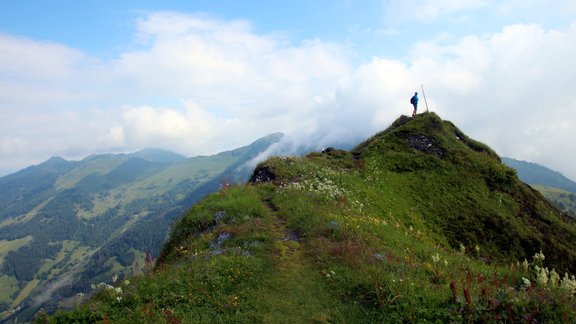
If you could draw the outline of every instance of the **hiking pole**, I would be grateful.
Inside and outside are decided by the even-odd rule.
[[[426,108],[426,112],[429,112],[428,106],[425,93],[424,90],[423,86],[421,83],[421,87],[425,102]]]

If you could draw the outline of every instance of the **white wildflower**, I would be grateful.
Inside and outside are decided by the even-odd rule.
[[[460,245],[459,249],[462,254],[463,254],[466,252],[466,248],[465,247],[461,242]]]
[[[539,268],[538,266],[534,267],[538,269],[535,270],[537,271],[536,278],[536,282],[537,282],[539,286],[545,286],[548,282],[549,278],[547,273],[548,273],[547,269],[543,268]]]
[[[560,284],[560,287],[564,289],[568,292],[569,295],[573,295],[576,294],[576,279],[573,274],[570,279],[568,273],[565,273],[565,275]]]
[[[439,262],[440,261],[440,257],[438,253],[435,254],[437,255],[432,255],[432,259],[435,264]]]
[[[531,283],[529,279],[522,277],[523,284],[524,288],[528,288],[531,287]]]
[[[115,283],[118,279],[118,275],[116,274],[115,273],[112,277],[112,282]]]
[[[543,262],[545,260],[545,256],[542,252],[541,250],[538,254],[537,252],[533,257],[534,261],[537,262]]]
[[[560,281],[560,277],[558,273],[554,270],[556,269],[552,269],[552,271],[550,271],[550,276],[549,280],[551,284],[553,287],[557,287]]]
[[[522,266],[524,270],[524,271],[528,271],[528,269],[529,265],[527,260],[526,259],[522,262]]]

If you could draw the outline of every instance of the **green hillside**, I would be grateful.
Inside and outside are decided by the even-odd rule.
[[[550,187],[538,185],[533,185],[533,187],[543,194],[546,198],[556,206],[559,210],[575,219],[576,219],[576,193],[567,191],[561,189]]]
[[[514,171],[501,163],[499,157],[488,147],[467,137],[451,123],[430,112],[413,118],[401,117],[389,128],[349,151],[330,149],[300,158],[272,158],[260,164],[254,172],[249,184],[225,188],[194,205],[175,226],[154,268],[144,275],[120,278],[112,285],[94,283],[95,296],[75,311],[38,319],[52,322],[95,321],[130,323],[262,322],[267,323],[337,322],[343,323],[392,322],[521,322],[576,322],[576,279],[567,272],[576,273],[576,225],[560,214],[536,191],[518,180]]]
[[[187,159],[173,153],[154,149],[143,150],[132,154],[111,154],[90,156],[81,161],[67,161],[61,158],[55,158],[0,179],[0,292],[0,321],[20,321],[30,319],[40,307],[48,311],[73,307],[78,301],[78,295],[91,292],[90,284],[96,282],[110,282],[113,274],[122,276],[142,272],[147,259],[157,257],[167,236],[169,228],[191,205],[210,193],[217,191],[224,182],[246,182],[252,171],[241,167],[281,138],[282,134],[272,134],[244,147],[210,156],[200,156]]]

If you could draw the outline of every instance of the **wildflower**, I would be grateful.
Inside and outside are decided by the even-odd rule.
[[[548,278],[548,272],[547,268],[541,268],[537,266],[535,266],[537,272],[536,276],[536,280],[539,285],[541,286],[545,286],[547,283],[549,279]]]
[[[444,260],[444,263],[446,267],[448,266],[448,262],[445,258]]]
[[[533,257],[534,261],[537,262],[543,262],[545,260],[545,256],[542,252],[541,250],[538,254],[537,252]]]
[[[450,287],[452,292],[452,296],[454,300],[455,303],[459,302],[458,301],[457,294],[458,296],[456,282],[452,281],[450,284]]]
[[[524,288],[529,288],[531,287],[531,283],[529,279],[522,277],[523,285]]]
[[[115,283],[117,281],[118,277],[117,273],[116,275],[115,273],[112,277],[112,282]]]
[[[468,287],[464,288],[463,287],[463,291],[465,298],[466,303],[469,308],[473,305],[472,304],[470,292],[470,288]]]
[[[528,269],[529,265],[527,260],[526,259],[522,262],[522,266],[524,270],[524,271],[528,271]]]
[[[125,279],[123,283],[126,287],[127,286],[130,284],[130,281],[126,279],[126,281]]]
[[[96,285],[93,283],[90,285],[91,289],[96,289]]]
[[[459,247],[460,253],[464,254],[466,252],[466,248],[465,247],[461,242]]]
[[[576,294],[576,279],[574,275],[571,276],[571,279],[568,274],[569,273],[565,273],[565,275],[560,284],[560,287],[566,290],[570,296]]]
[[[116,297],[117,302],[121,302],[122,301],[122,297],[121,296],[117,296],[119,297]]]
[[[435,254],[437,255],[432,255],[432,259],[434,263],[435,264],[439,262],[440,261],[440,257],[438,253]]]
[[[116,294],[122,294],[122,288],[120,287],[115,287],[114,290]]]
[[[557,287],[559,283],[560,279],[560,277],[556,271],[553,268],[551,272],[550,270],[550,276],[549,281],[553,287]]]

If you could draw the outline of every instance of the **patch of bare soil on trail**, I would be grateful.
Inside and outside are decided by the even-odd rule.
[[[287,227],[287,221],[279,216],[277,215],[278,209],[270,199],[266,198],[262,200],[265,206],[273,212],[274,216],[274,232],[277,238],[275,245],[277,256],[279,261],[286,262],[293,258],[297,258],[299,253],[297,253],[300,247],[299,240],[300,242],[300,237],[297,232]]]

